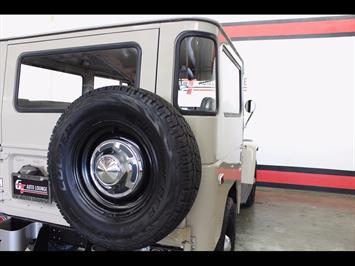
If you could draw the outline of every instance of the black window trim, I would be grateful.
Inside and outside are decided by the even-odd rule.
[[[218,114],[219,106],[219,66],[218,43],[216,35],[210,33],[199,31],[185,31],[180,33],[176,39],[175,46],[175,55],[173,85],[173,105],[182,115],[201,116],[215,116]],[[184,110],[179,107],[178,102],[178,89],[179,91],[178,84],[179,79],[180,51],[180,46],[183,40],[188,37],[199,37],[209,39],[213,41],[214,43],[216,59],[216,83],[215,81],[216,87],[216,109],[214,112],[200,111],[196,111]]]
[[[235,114],[239,117],[242,115],[242,108],[243,110],[242,103],[243,105],[242,96],[242,69],[238,62],[237,61],[230,52],[224,44],[223,43],[222,49],[222,53],[226,53],[225,54],[230,60],[237,68],[239,72],[239,108],[238,113]]]
[[[33,108],[23,107],[18,105],[18,100],[19,88],[21,69],[21,65],[24,58],[34,56],[42,56],[58,54],[80,52],[86,52],[100,50],[122,49],[125,48],[135,48],[137,51],[137,64],[136,81],[134,86],[138,88],[140,83],[141,68],[142,56],[142,50],[140,45],[136,42],[130,42],[115,43],[107,44],[91,45],[76,47],[45,50],[28,52],[24,52],[20,54],[17,60],[17,64],[14,95],[13,102],[15,110],[20,113],[63,113],[65,109],[51,108]]]

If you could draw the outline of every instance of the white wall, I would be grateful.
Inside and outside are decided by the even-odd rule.
[[[355,69],[355,37],[338,37],[334,38],[300,39],[234,42],[245,60],[248,81],[247,96],[256,100],[257,109],[246,131],[246,137],[255,139],[259,146],[258,163],[268,165],[278,165],[323,168],[349,170],[355,170]],[[70,15],[23,15],[13,16],[1,15],[0,20],[0,38],[42,33],[93,26],[97,26],[153,19],[178,17],[179,15],[83,15],[78,16]],[[221,22],[231,22],[259,20],[321,17],[317,15],[204,15]]]
[[[297,166],[306,167],[351,170],[355,170],[355,37],[338,37],[332,38],[249,41],[237,42],[236,45],[243,56],[246,63],[247,82],[248,86],[247,91],[248,98],[255,99],[257,106],[254,116],[251,120],[246,131],[246,136],[252,138],[260,145],[259,156],[259,163],[267,165]]]

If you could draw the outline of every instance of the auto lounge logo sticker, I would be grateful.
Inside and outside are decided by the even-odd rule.
[[[39,195],[48,196],[48,189],[46,186],[42,186],[31,184],[23,184],[21,179],[17,179],[15,183],[15,189],[18,190],[19,190],[20,194],[22,194],[26,193]]]

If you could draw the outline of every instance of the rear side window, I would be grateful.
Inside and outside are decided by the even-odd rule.
[[[106,78],[98,77],[96,76],[94,79],[94,89],[95,89],[106,86],[118,85],[122,85],[122,82],[119,80],[110,79]]]
[[[20,84],[18,98],[18,105],[22,107],[40,107],[46,104],[49,108],[53,107],[64,108],[66,104],[72,102],[82,94],[82,86],[83,80],[81,76],[53,70],[27,65],[22,65],[21,67]]]
[[[175,79],[174,102],[175,106],[179,109],[182,114],[201,115],[215,115],[217,111],[217,53],[216,42],[212,36],[201,34],[203,33],[192,33],[183,37],[177,42]]]
[[[131,85],[138,86],[139,79],[138,78],[140,62],[140,50],[138,46],[134,45],[115,45],[115,48],[91,48],[70,50],[64,50],[52,53],[35,54],[23,56],[20,61],[20,65],[18,83],[15,100],[16,109],[21,112],[61,112],[72,102],[86,92],[100,87],[114,85]]]

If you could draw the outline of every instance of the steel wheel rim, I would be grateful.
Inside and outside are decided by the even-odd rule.
[[[82,196],[85,203],[99,213],[108,212],[115,216],[126,217],[131,216],[145,206],[150,200],[152,196],[151,190],[155,185],[156,180],[157,162],[154,155],[154,148],[149,140],[140,131],[140,129],[128,123],[124,123],[114,120],[100,120],[100,122],[94,122],[85,130],[80,135],[80,141],[73,144],[73,155],[71,160],[75,166],[74,171],[74,175],[75,181],[78,186],[78,191]],[[115,140],[125,141],[131,145],[133,145],[142,158],[142,175],[140,180],[132,191],[125,196],[122,194],[116,198],[105,194],[95,185],[94,181],[95,177],[91,173],[90,169],[91,167],[90,163],[95,149],[107,140]]]

